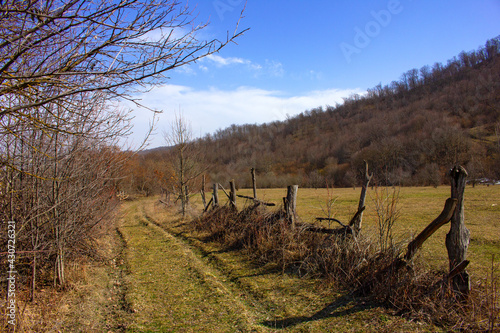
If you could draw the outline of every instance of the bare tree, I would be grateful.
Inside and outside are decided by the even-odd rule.
[[[204,172],[194,141],[190,123],[180,114],[176,114],[174,121],[172,122],[170,132],[164,132],[164,138],[168,145],[172,146],[172,162],[175,172],[176,188],[181,202],[183,218],[185,216],[189,197],[189,187],[190,183]]]
[[[162,82],[167,78],[162,74],[168,71],[195,61],[207,55],[215,53],[243,33],[236,30],[224,40],[200,40],[198,35],[208,24],[196,24],[195,17],[188,7],[175,0],[148,1],[144,0],[130,0],[93,2],[82,0],[58,1],[27,1],[5,0],[0,3],[0,97],[3,101],[12,94],[27,97],[15,104],[1,106],[0,115],[21,114],[21,110],[56,102],[64,102],[68,97],[92,91],[105,91],[109,98],[130,98],[128,92],[139,84],[146,85]]]
[[[209,40],[199,39],[200,34],[209,23],[197,24],[195,15],[178,0],[149,1],[145,0],[108,0],[97,2],[78,0],[21,1],[6,0],[0,2],[0,118],[10,120],[0,124],[0,130],[5,135],[15,135],[11,128],[14,124],[23,122],[39,130],[59,131],[75,135],[86,135],[87,127],[75,126],[79,122],[92,123],[92,119],[80,115],[81,104],[100,99],[103,95],[108,104],[126,99],[139,104],[133,97],[133,93],[146,90],[154,84],[158,84],[167,81],[166,72],[193,62],[218,51],[244,32],[237,32],[238,27],[222,41],[215,39]],[[47,121],[47,114],[51,114],[55,104],[66,111],[58,119],[57,126]],[[13,166],[5,156],[0,156],[0,165]]]
[[[198,24],[192,12],[178,0],[106,0],[102,1],[68,0],[28,1],[0,0],[0,208],[1,220],[16,220],[19,250],[32,252],[32,297],[35,291],[38,265],[48,265],[54,269],[54,282],[58,285],[65,285],[65,261],[79,254],[92,252],[93,232],[95,226],[103,221],[113,206],[116,183],[126,156],[114,148],[120,138],[127,134],[129,129],[129,114],[115,108],[111,104],[125,99],[138,103],[132,96],[135,92],[147,90],[151,85],[165,82],[168,71],[188,64],[216,52],[243,33],[236,30],[221,41],[199,39],[200,34],[208,24]],[[6,241],[3,232],[0,236],[0,245]]]

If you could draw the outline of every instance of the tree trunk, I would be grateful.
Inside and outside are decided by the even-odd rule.
[[[451,183],[451,198],[457,199],[457,206],[451,220],[451,225],[450,230],[446,237],[446,245],[448,252],[450,273],[457,266],[465,260],[470,239],[470,232],[466,227],[464,221],[464,205],[463,198],[466,182],[467,172],[462,166],[456,166],[450,171]],[[470,290],[469,274],[464,270],[452,279],[452,289],[456,292],[464,296],[466,296]]]
[[[219,206],[218,188],[218,183],[215,183],[213,186],[213,207],[215,208]]]
[[[202,181],[201,196],[204,209],[207,207],[206,203],[205,188],[206,178],[204,174],[202,177]]]

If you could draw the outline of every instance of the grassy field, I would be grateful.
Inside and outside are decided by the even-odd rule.
[[[176,206],[166,206],[158,201],[158,197],[142,198],[123,203],[121,213],[115,229],[102,240],[102,245],[111,244],[114,252],[112,265],[104,267],[89,267],[84,282],[67,295],[65,305],[60,307],[65,319],[58,328],[62,332],[78,331],[85,332],[101,331],[114,332],[394,332],[437,332],[447,330],[416,321],[409,321],[394,314],[392,310],[377,306],[369,301],[344,294],[321,279],[305,278],[285,273],[273,264],[255,265],[244,252],[225,249],[220,244],[206,241],[203,234],[193,230],[189,223],[190,219],[199,215],[201,211],[200,195],[191,198],[190,216],[182,220]],[[473,286],[491,273],[491,256],[496,253],[495,264],[497,268],[500,257],[500,186],[467,187],[465,194],[466,224],[471,232],[471,242],[468,255]],[[440,213],[449,194],[449,186],[434,188],[399,188],[398,205],[400,216],[394,227],[395,241],[408,241],[418,233]],[[360,189],[299,189],[297,207],[299,218],[304,222],[314,223],[315,217],[326,217],[329,200],[335,202],[331,207],[332,216],[347,223],[357,209]],[[450,226],[446,225],[425,243],[418,255],[432,266],[447,270],[447,256],[444,240]],[[377,239],[375,203],[375,189],[369,189],[366,201],[367,208],[363,220],[363,232]],[[286,189],[258,190],[258,198],[281,205]],[[237,204],[240,209],[249,204],[248,200],[238,198]],[[251,190],[241,189],[238,194],[251,195]]]
[[[471,262],[468,269],[474,279],[486,276],[491,270],[493,254],[497,268],[500,261],[500,186],[467,186],[464,195],[465,221],[466,227],[470,230],[471,240],[468,251],[468,258]],[[399,217],[394,226],[394,241],[407,243],[420,232],[433,220],[439,215],[443,208],[445,201],[450,195],[450,186],[441,186],[436,188],[432,187],[410,187],[378,189],[384,193],[396,191],[398,195],[397,207],[399,212]],[[347,224],[357,210],[360,192],[360,188],[304,189],[299,189],[297,199],[297,212],[302,222],[316,223],[315,217],[328,217],[328,201],[334,200],[330,215]],[[420,253],[432,267],[447,269],[447,253],[445,245],[445,237],[449,230],[449,223],[440,229],[424,243]],[[377,189],[370,188],[367,192],[366,201],[366,209],[363,216],[363,233],[372,237],[378,238],[377,215],[375,205]],[[257,194],[260,199],[280,205],[287,189],[259,189]],[[245,189],[240,189],[237,194],[252,196],[252,190]],[[238,198],[237,203],[240,207],[248,204],[245,199]],[[337,227],[336,222],[323,222],[323,226]]]
[[[389,310],[364,300],[340,293],[322,279],[302,278],[292,274],[287,274],[272,264],[258,265],[248,260],[248,256],[243,251],[227,250],[217,243],[204,241],[204,234],[195,232],[187,223],[172,213],[172,208],[168,208],[154,200],[143,200],[145,215],[150,222],[156,224],[169,234],[175,237],[187,252],[191,252],[199,261],[201,269],[210,271],[219,285],[227,292],[228,300],[225,304],[229,309],[223,309],[223,304],[219,304],[216,317],[222,327],[215,331],[227,330],[226,322],[234,321],[234,312],[240,313],[240,319],[235,322],[245,322],[247,327],[235,326],[229,331],[237,332],[411,332],[441,331],[437,328],[426,324],[409,321],[395,315]],[[183,326],[179,331],[194,332],[202,332],[198,326]],[[137,279],[136,271],[132,268],[129,280]],[[192,264],[174,262],[174,267],[190,266]],[[163,267],[173,267],[168,261],[163,261]],[[206,311],[202,316],[211,316],[212,311]],[[176,284],[175,280],[166,283]],[[172,324],[164,321],[165,326]],[[168,253],[173,249],[165,249]],[[183,305],[187,309],[191,305]],[[164,331],[169,331],[164,325]]]

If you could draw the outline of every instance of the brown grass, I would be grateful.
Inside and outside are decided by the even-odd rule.
[[[392,221],[390,226],[385,231],[385,244],[381,247],[374,237],[361,236],[356,239],[343,235],[324,235],[308,232],[300,228],[292,229],[281,210],[269,211],[258,205],[251,205],[238,212],[225,207],[214,210],[195,220],[192,225],[198,230],[206,233],[206,240],[217,241],[229,249],[242,249],[258,264],[275,263],[284,271],[303,276],[323,278],[345,291],[370,297],[372,301],[391,307],[404,316],[433,323],[448,329],[456,329],[468,331],[491,331],[500,329],[498,322],[498,281],[495,271],[496,263],[494,259],[490,266],[490,276],[483,275],[483,279],[477,279],[472,292],[465,301],[455,296],[443,281],[445,272],[434,265],[429,265],[423,254],[411,263],[399,266],[394,264],[403,251],[407,241],[388,242],[387,235],[394,233],[401,236],[401,226]],[[445,191],[436,191],[434,200],[429,204],[429,211],[433,207],[439,208],[434,215],[424,212],[426,222],[421,222],[422,228],[439,214],[446,197]],[[385,208],[379,206],[365,215],[365,220],[370,221],[382,210],[391,216],[396,210],[393,198],[385,203]],[[352,213],[356,206],[356,196],[344,202],[352,204]],[[412,194],[412,203],[421,201],[417,191]],[[401,224],[407,223],[408,216],[401,212]],[[367,222],[365,229],[373,232],[373,223]],[[404,200],[408,193],[402,190],[400,195]],[[307,200],[302,197],[302,205],[298,204],[299,211]],[[343,215],[342,220],[349,221],[348,215]],[[371,233],[365,231],[364,235]]]

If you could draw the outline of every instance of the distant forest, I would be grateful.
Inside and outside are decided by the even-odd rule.
[[[190,143],[198,152],[199,162],[206,166],[208,181],[225,183],[234,178],[240,188],[251,186],[250,168],[256,168],[259,187],[281,187],[291,184],[298,184],[303,187],[356,186],[362,180],[363,160],[367,161],[374,176],[374,183],[381,185],[419,186],[440,185],[447,181],[446,172],[456,163],[465,166],[469,173],[469,180],[500,179],[500,36],[487,41],[485,45],[476,50],[461,53],[444,64],[439,63],[409,70],[401,75],[400,79],[384,86],[379,84],[362,95],[350,95],[342,104],[312,109],[290,119],[259,125],[235,125]],[[170,177],[165,161],[173,158],[171,149],[156,149],[137,156],[134,167],[144,171],[128,169],[136,187],[152,192],[167,184]]]

